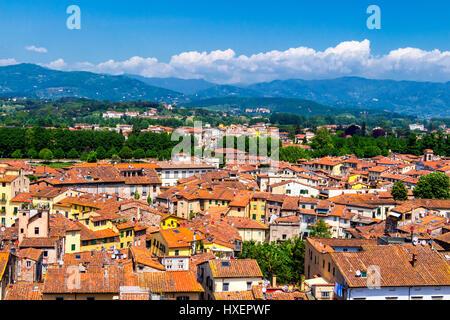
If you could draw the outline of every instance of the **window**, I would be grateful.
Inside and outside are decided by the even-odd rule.
[[[48,257],[48,251],[44,250],[43,253],[43,257]]]
[[[321,293],[321,298],[324,299],[329,299],[330,297],[330,292],[324,292],[326,291],[322,292]]]
[[[175,250],[175,255],[178,256],[179,254],[179,250]]]
[[[39,227],[35,227],[34,232],[35,235],[39,235]]]
[[[411,300],[423,300],[423,296],[413,296],[412,295]]]
[[[432,296],[432,300],[443,300],[443,296]]]
[[[55,300],[58,301],[62,301],[65,299],[62,297],[56,297]]]
[[[247,291],[253,290],[252,289],[252,282],[250,281],[251,282],[247,282]]]
[[[31,267],[31,261],[27,261],[26,264],[27,269],[28,268]]]
[[[179,296],[175,299],[180,300],[189,300],[189,296]]]
[[[95,301],[95,297],[87,297],[86,300],[89,301]]]
[[[398,298],[399,297],[395,297],[391,296],[392,297],[385,297],[386,300],[397,300]]]
[[[77,245],[73,244],[71,246],[71,251],[75,251],[76,250],[76,246]]]
[[[229,283],[223,283],[223,291],[229,291]]]

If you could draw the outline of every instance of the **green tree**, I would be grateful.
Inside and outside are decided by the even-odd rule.
[[[398,200],[403,201],[408,199],[408,191],[405,185],[402,181],[399,181],[395,182],[391,190],[391,193],[394,199],[394,200]]]
[[[13,158],[17,159],[21,159],[23,156],[23,154],[21,150],[19,149],[18,149],[12,153],[11,156]]]
[[[65,154],[62,148],[58,148],[54,151],[54,155],[55,159],[63,159],[65,158]]]
[[[150,195],[149,194],[147,198],[147,202],[150,206],[152,203],[152,199]]]
[[[132,158],[133,157],[133,153],[131,149],[127,146],[123,146],[119,153],[120,158],[123,159],[127,159],[127,160]]]
[[[27,153],[28,157],[31,158],[36,159],[38,157],[38,153],[34,148],[30,148]]]
[[[140,159],[145,158],[146,155],[144,150],[140,148],[138,149],[136,149],[133,153],[133,158],[136,159]]]
[[[331,238],[331,234],[329,228],[326,224],[322,219],[318,219],[315,224],[315,225],[312,226],[311,229],[310,237],[327,238]]]
[[[134,197],[137,201],[138,200],[140,199],[140,196],[138,192],[135,192]]]
[[[153,150],[147,150],[146,153],[146,158],[157,158],[158,155],[156,151],[152,149]]]
[[[329,147],[332,146],[332,141],[331,137],[327,128],[323,127],[323,128],[318,129],[315,135],[311,140],[313,149],[324,149]]]
[[[114,155],[118,155],[118,153],[115,147],[112,147],[107,153],[107,158],[112,159]]]
[[[449,192],[450,185],[450,181],[449,177],[445,174],[440,172],[434,172],[424,176],[422,176],[413,191],[413,193],[416,198],[431,199],[450,199],[450,190]]]
[[[68,159],[75,159],[79,158],[79,155],[76,149],[75,148],[71,148],[73,149],[70,149],[68,153],[66,155]]]
[[[276,275],[279,283],[282,284],[298,284],[301,280],[301,276],[304,272],[305,241],[298,238],[296,238],[277,243],[276,242],[257,244],[253,241],[247,241],[243,243],[242,250],[239,256],[240,259],[256,259],[260,267],[263,274],[266,279],[271,279],[273,275]]]
[[[97,161],[97,156],[96,152],[92,151],[88,154],[86,161],[89,163],[96,163]]]
[[[107,155],[107,153],[104,147],[102,146],[100,146],[96,149],[96,153],[97,159],[101,160],[106,159]]]
[[[83,152],[82,152],[80,156],[80,160],[85,161],[87,161],[89,154],[85,151]]]
[[[47,148],[43,148],[39,153],[39,158],[45,160],[51,160],[53,159],[53,155],[52,151]]]

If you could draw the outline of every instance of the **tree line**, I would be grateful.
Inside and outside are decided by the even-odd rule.
[[[179,142],[171,140],[171,135],[164,133],[160,134],[149,132],[137,132],[133,134],[125,142],[125,138],[121,133],[105,130],[101,131],[87,130],[73,131],[65,129],[46,129],[41,127],[29,128],[0,127],[0,156],[3,158],[26,158],[50,160],[55,159],[79,159],[90,162],[102,159],[111,158],[126,159],[157,158],[161,160],[170,158],[172,148]]]

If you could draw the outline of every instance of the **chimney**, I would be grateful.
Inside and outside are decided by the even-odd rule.
[[[417,254],[413,253],[411,264],[415,269],[415,264],[417,261],[416,255]]]
[[[273,275],[272,278],[272,287],[276,287],[277,283],[277,279],[276,275]]]

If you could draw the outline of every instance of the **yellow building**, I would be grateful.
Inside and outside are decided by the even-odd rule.
[[[6,164],[1,163],[0,166],[0,224],[5,226],[10,227],[18,217],[17,218],[18,209],[13,209],[17,207],[17,203],[11,203],[11,199],[15,198],[18,194],[29,191],[29,180],[27,176],[25,176],[23,169],[19,168],[12,167]]]
[[[161,220],[161,228],[165,230],[166,229],[176,228],[180,227],[182,223],[186,221],[184,218],[173,215],[165,215]]]
[[[264,222],[266,217],[266,202],[268,197],[267,193],[260,192],[258,193],[254,193],[252,196],[250,203],[250,215],[249,217],[253,220],[261,222]]]
[[[156,232],[150,234],[150,251],[154,254],[158,256],[189,256],[192,254],[194,241],[194,232],[186,228],[182,227],[167,229],[160,230]],[[197,243],[203,240],[203,237],[200,235],[195,235],[195,239],[196,243]]]

